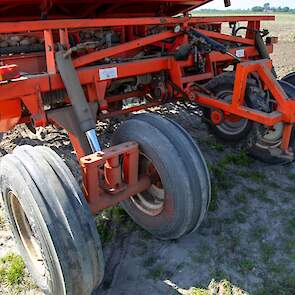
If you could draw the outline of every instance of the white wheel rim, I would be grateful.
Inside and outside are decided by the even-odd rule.
[[[156,182],[151,185],[149,189],[130,198],[133,204],[142,212],[147,215],[151,216],[155,216],[159,215],[163,211],[165,199],[165,191],[162,184],[159,174],[152,162],[147,156],[142,153],[140,154],[141,162],[141,173],[148,174],[148,168],[152,166],[155,171],[156,178],[160,178]]]

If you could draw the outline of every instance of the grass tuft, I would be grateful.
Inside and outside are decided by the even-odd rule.
[[[243,166],[248,167],[253,161],[247,154],[246,152],[242,150],[238,153],[230,153],[225,156],[220,162],[221,165],[225,165],[232,164],[238,166]]]
[[[240,268],[243,271],[241,272],[247,273],[252,271],[255,267],[255,263],[252,261],[248,259],[245,259],[241,260],[239,264]]]
[[[3,284],[7,285],[11,287],[20,285],[23,281],[25,276],[25,264],[21,256],[17,255],[13,253],[8,253],[7,255],[3,256],[0,260],[0,283]]]
[[[135,225],[131,220],[124,210],[120,207],[118,206],[114,206],[116,207],[109,208],[104,210],[96,219],[98,233],[99,233],[102,243],[105,243],[110,241],[118,235],[118,231],[130,232],[132,231]]]
[[[215,138],[210,138],[207,142],[208,146],[213,150],[223,152],[225,150],[225,146],[222,144],[218,142],[217,141]]]

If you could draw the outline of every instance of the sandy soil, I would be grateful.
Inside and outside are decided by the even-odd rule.
[[[185,127],[199,144],[210,167],[217,167],[212,174],[212,180],[215,187],[217,200],[198,231],[177,241],[164,242],[157,240],[136,226],[129,226],[130,222],[126,216],[123,223],[112,222],[109,226],[117,229],[111,240],[104,243],[104,250],[106,262],[106,277],[97,294],[106,295],[134,294],[149,295],[175,294],[177,292],[165,281],[167,280],[182,288],[189,288],[193,286],[207,286],[212,278],[219,279],[228,278],[235,284],[245,289],[251,294],[282,294],[286,295],[295,294],[295,221],[294,216],[295,200],[293,196],[295,189],[295,164],[280,166],[270,166],[254,160],[248,163],[237,163],[228,159],[232,156],[240,155],[238,150],[216,144],[214,140],[207,132],[206,126],[201,123],[198,117],[178,107],[169,105],[153,110],[173,119]],[[1,156],[11,152],[16,145],[31,144],[42,144],[52,147],[66,160],[75,175],[79,177],[79,170],[68,139],[64,131],[47,127],[34,136],[22,127],[18,127],[4,138],[0,145]],[[269,29],[281,38],[280,44],[276,46],[273,56],[277,71],[281,76],[295,69],[294,41],[295,23],[295,16],[279,16],[276,24],[266,23]],[[0,229],[0,257],[9,251],[16,251],[8,226],[4,224]],[[111,136],[113,121],[99,124],[99,131],[106,144]],[[8,294],[12,291],[0,290],[4,294]],[[41,294],[36,290],[29,294]]]
[[[271,33],[270,35],[279,37],[279,43],[275,47],[275,51],[272,57],[277,72],[280,78],[287,73],[293,72],[295,69],[295,65],[294,61],[295,59],[294,52],[295,32],[294,27],[295,29],[295,15],[281,15],[276,15],[276,22],[270,22],[264,23],[265,28],[269,29]]]

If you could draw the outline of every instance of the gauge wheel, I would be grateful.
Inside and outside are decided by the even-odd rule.
[[[201,223],[205,216],[210,200],[210,180],[206,164],[202,155],[197,146],[184,130],[168,120],[155,115],[144,114],[140,114],[127,121],[122,124],[114,135],[113,140],[113,144],[119,144],[128,141],[134,141],[138,143],[140,148],[139,175],[148,175],[151,180],[151,184],[150,188],[143,192],[131,197],[127,200],[121,203],[122,206],[135,222],[160,239],[176,239],[195,230]]]
[[[271,127],[268,127],[260,125],[256,125],[256,139],[252,146],[249,149],[249,154],[255,158],[269,164],[278,164],[287,163],[293,160],[294,156],[295,148],[295,138],[294,127],[293,129],[290,142],[290,153],[287,155],[282,154],[280,147],[282,142],[283,130],[284,126],[283,123],[279,123]],[[281,86],[289,98],[295,98],[295,86],[291,82],[295,82],[295,77],[294,73],[288,75],[284,78],[282,80],[278,81]]]

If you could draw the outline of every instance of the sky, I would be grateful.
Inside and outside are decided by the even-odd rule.
[[[271,6],[275,6],[276,7],[280,6],[285,7],[283,6],[288,6],[291,8],[295,8],[295,1],[293,0],[243,0],[231,0],[232,5],[231,8],[232,9],[244,8],[243,9],[251,8],[254,6],[263,6],[263,4],[269,2]],[[224,8],[224,0],[213,0],[212,3],[202,6],[202,8],[209,8],[220,9]]]

